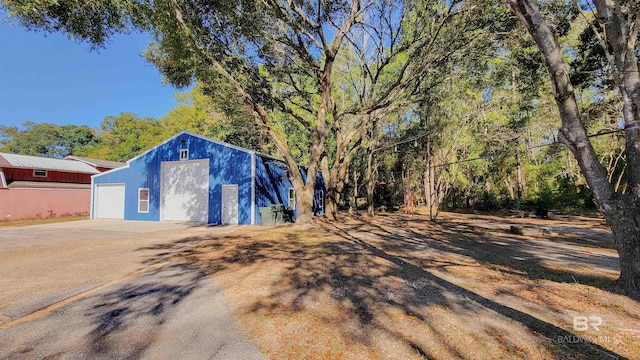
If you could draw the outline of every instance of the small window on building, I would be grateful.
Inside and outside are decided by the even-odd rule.
[[[288,193],[288,207],[290,210],[294,210],[295,208],[295,192],[294,188],[289,188]]]
[[[318,209],[321,211],[325,210],[324,209],[324,194],[323,190],[320,190],[318,194]]]
[[[189,150],[187,149],[183,149],[181,150],[180,151],[180,160],[188,160],[189,158]]]
[[[143,213],[148,213],[149,211],[149,189],[147,188],[140,188],[138,191],[138,212]]]
[[[34,169],[33,174],[34,177],[47,177],[47,170],[44,170]]]

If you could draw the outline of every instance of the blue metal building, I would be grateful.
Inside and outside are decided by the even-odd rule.
[[[289,170],[283,161],[260,153],[187,132],[182,132],[152,149],[128,161],[126,166],[93,176],[92,189],[91,218],[105,218],[158,221],[169,220],[202,222],[212,224],[260,224],[259,207],[280,203],[295,213],[295,193],[289,177]],[[324,213],[324,184],[322,178],[318,173],[314,201],[314,213]],[[300,166],[299,170],[306,181],[306,170]]]

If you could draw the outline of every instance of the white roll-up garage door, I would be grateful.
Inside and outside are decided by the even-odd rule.
[[[203,222],[208,222],[209,182],[209,159],[202,160],[169,162],[163,162],[161,166],[161,220],[169,220]]]
[[[94,217],[97,219],[124,219],[125,188],[125,184],[98,184],[95,188],[94,201],[95,213]]]

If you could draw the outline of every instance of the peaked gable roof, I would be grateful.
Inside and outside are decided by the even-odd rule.
[[[256,152],[251,150],[237,146],[224,142],[217,140],[201,135],[190,132],[185,130],[186,131],[182,131],[140,154],[126,161],[126,164],[122,167],[118,168],[114,168],[110,170],[103,172],[93,176],[94,177],[98,177],[104,175],[129,167],[130,163],[138,159],[159,148],[177,138],[183,135],[186,135],[194,137],[210,142],[250,154],[254,154]]]
[[[181,132],[169,138],[161,143],[146,151],[134,157],[126,162],[128,164],[133,161],[166,144],[182,135],[188,135],[194,137],[220,145],[251,154],[255,152],[254,151],[214,139],[187,131],[181,131]]]
[[[255,155],[267,158],[281,162],[286,163],[284,159],[275,157],[270,155],[259,152],[238,146],[227,143],[222,141],[213,139],[202,135],[197,134],[184,130],[160,143],[148,150],[126,161],[125,167],[129,167],[130,163],[142,157],[166,144],[182,135],[186,135],[194,137],[210,142],[233,149],[247,153],[251,155]],[[112,169],[93,176],[98,177],[116,171],[120,170],[122,168],[114,168]]]

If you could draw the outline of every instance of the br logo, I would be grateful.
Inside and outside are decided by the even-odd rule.
[[[600,316],[573,316],[573,327],[574,331],[586,331],[590,329],[590,326],[594,331],[599,331],[599,327],[604,322]]]

